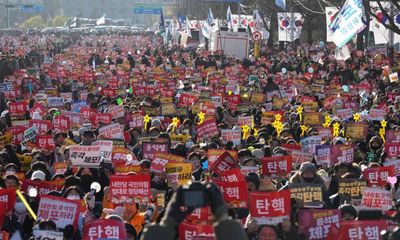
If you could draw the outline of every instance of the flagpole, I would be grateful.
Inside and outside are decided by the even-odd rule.
[[[240,22],[241,24],[240,17],[240,2],[242,1],[238,0],[238,17],[239,29],[241,25]]]

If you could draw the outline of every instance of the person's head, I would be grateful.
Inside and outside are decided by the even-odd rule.
[[[81,183],[83,185],[90,185],[94,180],[94,178],[92,170],[88,168],[83,168],[79,170],[77,175],[80,177]]]
[[[55,134],[54,139],[55,146],[59,147],[63,145],[64,143],[65,138],[67,138],[67,135],[66,134],[62,132],[59,132]]]
[[[31,176],[31,180],[38,180],[42,181],[46,180],[46,175],[43,171],[39,170],[35,171],[34,171]]]
[[[300,168],[300,172],[301,176],[304,180],[305,182],[309,182],[310,183],[315,179],[316,175],[316,167],[313,163],[307,162],[305,162],[301,164]]]
[[[82,199],[83,195],[82,191],[76,186],[71,186],[66,190],[62,196],[63,197],[70,200],[78,200]]]
[[[249,166],[253,167],[257,166],[257,160],[254,158],[247,158],[249,159],[245,159],[243,162],[243,166]]]
[[[54,221],[50,220],[46,220],[48,219],[44,220],[40,220],[39,224],[38,222],[39,230],[53,231],[56,231],[57,229],[57,227]]]
[[[7,175],[4,180],[5,187],[8,188],[18,188],[19,186],[19,182],[18,178],[14,175]]]
[[[83,132],[82,136],[82,140],[81,144],[84,145],[88,146],[92,144],[96,139],[96,137],[94,133],[92,132],[94,131],[87,130]]]
[[[193,164],[194,168],[192,168],[196,170],[199,169],[201,166],[201,155],[196,152],[193,152],[188,155],[188,161]]]
[[[376,136],[375,136],[371,138],[369,144],[370,149],[374,151],[375,152],[377,151],[382,147],[383,143],[382,139],[380,137]]]
[[[249,192],[253,192],[258,190],[260,186],[260,181],[259,176],[255,173],[250,172],[245,178],[246,182],[247,182],[248,190]]]
[[[278,239],[278,235],[277,230],[274,226],[267,225],[263,225],[259,227],[258,234],[258,240],[276,240]]]
[[[348,168],[346,164],[344,163],[339,163],[334,166],[335,176],[339,177],[339,178],[348,172]]]
[[[129,222],[134,216],[138,212],[139,204],[137,203],[125,203],[124,206],[125,211],[123,212],[122,217],[125,221]]]
[[[342,220],[355,220],[357,218],[358,214],[354,206],[348,204],[344,204],[339,207],[339,209],[341,212],[341,216]]]
[[[131,224],[125,223],[125,226],[127,238],[125,239],[130,240],[136,240],[137,238],[137,233],[135,229]]]
[[[150,172],[151,161],[147,159],[143,159],[139,162],[140,170],[140,174],[149,174]]]

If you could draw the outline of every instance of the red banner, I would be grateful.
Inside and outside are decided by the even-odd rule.
[[[106,125],[107,125],[111,124],[112,120],[112,115],[108,113],[96,113],[92,115],[91,119],[91,123],[96,127],[100,124],[98,123],[102,123]]]
[[[68,117],[64,116],[58,116],[53,119],[53,128],[56,129],[60,129],[62,131],[66,132],[70,130],[70,119]]]
[[[368,180],[368,185],[371,186],[376,185],[380,186],[384,186],[387,184],[387,180],[389,176],[390,177],[394,175],[394,167],[392,166],[386,166],[388,167],[369,168],[364,170],[363,175],[364,178]]]
[[[218,174],[220,174],[228,170],[235,168],[238,164],[238,163],[228,152],[224,152],[223,154],[219,156],[217,160],[213,163],[210,169]]]
[[[50,181],[41,181],[25,179],[22,183],[21,186],[21,190],[25,191],[23,192],[28,192],[30,188],[34,188],[37,190],[38,194],[38,196],[45,195],[50,191],[56,190],[59,191],[61,190],[63,186],[64,180]]]
[[[9,112],[11,117],[15,117],[22,116],[26,113],[27,105],[25,101],[21,102],[10,102],[9,105]]]
[[[112,175],[110,177],[110,193],[112,201],[117,204],[123,203],[127,201],[131,198],[132,202],[136,202],[134,201],[138,199],[143,202],[147,202],[151,194],[150,189],[150,175],[125,175],[127,176],[120,175],[116,176]]]
[[[33,120],[29,120],[29,128],[35,125],[37,131],[39,135],[46,134],[53,126],[51,121],[43,120],[37,120],[31,119]]]
[[[213,226],[211,225],[199,225],[187,223],[183,222],[184,223],[179,224],[179,240],[189,240],[189,239],[193,240],[197,238],[198,239],[204,239],[204,236],[207,240],[211,239],[215,239],[214,230]]]
[[[189,94],[190,93],[182,93],[179,98],[178,106],[192,106],[192,103],[196,102],[198,98],[197,96]]]
[[[285,219],[289,219],[291,210],[290,190],[282,190],[284,191],[264,192],[251,192],[249,197],[250,201],[250,211],[251,215],[257,219],[257,223],[261,225],[264,224],[272,224],[281,222]]]
[[[12,188],[8,188],[6,189],[0,189],[0,202],[6,204],[6,211],[9,211],[14,209],[14,205],[16,200],[16,195],[15,190],[17,190]]]
[[[55,144],[52,136],[50,135],[41,135],[36,137],[36,146],[39,148],[49,149],[53,149],[55,148]]]
[[[202,138],[207,136],[210,137],[211,137],[218,134],[218,130],[216,120],[214,119],[210,119],[206,120],[202,123],[196,126],[196,130],[198,138]]]
[[[262,174],[267,175],[275,174],[278,175],[285,175],[292,171],[292,156],[288,155],[289,156],[280,156],[268,157],[262,158]]]
[[[247,184],[246,181],[238,182],[226,182],[217,180],[213,180],[219,187],[223,195],[225,202],[227,202],[231,206],[235,208],[247,208],[248,194]]]
[[[211,211],[209,206],[205,206],[207,207],[198,208],[194,209],[192,213],[186,216],[185,221],[189,223],[198,224],[202,223],[203,224],[212,224],[212,216]]]
[[[386,142],[384,145],[384,150],[387,154],[387,157],[390,158],[395,158],[397,159],[400,154],[400,143],[396,142]]]
[[[376,220],[372,221],[341,221],[340,224],[339,236],[336,236],[336,239],[345,240],[366,240],[377,239],[375,240],[381,239],[380,234],[381,231],[386,229],[388,224],[383,220]]]
[[[83,114],[84,119],[92,120],[90,119],[92,119],[92,115],[93,117],[96,113],[96,110],[94,109],[92,109],[88,107],[81,107],[80,112],[81,113]]]
[[[97,219],[99,220],[92,221],[84,225],[83,232],[83,239],[86,240],[111,239],[125,239],[127,238],[126,233],[125,224],[122,222],[110,219]]]
[[[334,209],[336,210],[329,210],[307,209],[300,209],[299,212],[299,220],[300,218],[298,232],[305,235],[306,239],[313,240],[323,240],[327,237],[332,224],[339,227],[339,222],[341,218],[340,210]]]

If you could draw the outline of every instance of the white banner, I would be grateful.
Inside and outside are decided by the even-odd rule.
[[[278,40],[281,41],[287,41],[292,42],[299,38],[300,38],[303,22],[304,24],[304,19],[300,13],[280,12],[282,13],[278,13]],[[293,15],[293,20],[292,17],[292,13]]]
[[[329,27],[332,22],[333,22],[334,18],[334,17],[339,10],[335,7],[325,7],[326,17],[326,34],[327,36],[326,41],[329,42],[333,42],[333,34]]]
[[[70,146],[70,159],[73,166],[88,167],[98,167],[100,164],[100,159],[101,161],[100,154],[101,156],[100,146],[89,146],[77,145],[74,145]]]
[[[37,219],[46,219],[53,220],[58,228],[65,228],[68,224],[76,227],[79,215],[79,205],[77,201],[73,200],[69,200],[64,198],[47,195],[43,195],[40,199],[37,214]]]
[[[112,141],[104,140],[99,140],[93,143],[92,142],[92,146],[100,146],[101,153],[103,158],[105,162],[111,162],[112,160],[113,143]]]
[[[338,47],[341,47],[351,40],[356,34],[360,32],[365,28],[365,24],[363,23],[364,11],[362,0],[347,0],[346,2],[337,15],[329,27],[332,33],[333,41]]]
[[[344,61],[350,58],[351,57],[350,52],[350,51],[347,45],[343,45],[342,47],[338,48],[335,49],[335,59],[338,60],[342,60]]]
[[[111,138],[123,139],[124,137],[123,126],[117,123],[113,124],[112,124],[99,128],[99,138],[106,139],[113,139]]]

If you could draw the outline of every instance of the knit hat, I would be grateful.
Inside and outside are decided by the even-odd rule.
[[[251,172],[250,174],[249,172],[247,176],[245,176],[245,180],[248,182],[251,182],[255,184],[257,189],[260,187],[260,181],[259,176],[255,173]]]

